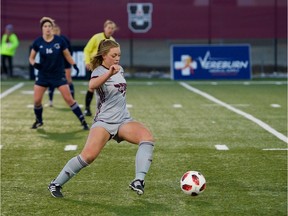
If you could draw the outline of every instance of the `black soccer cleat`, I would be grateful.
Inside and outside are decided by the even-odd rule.
[[[89,127],[85,120],[83,120],[81,124],[82,124],[83,130],[89,130]]]
[[[84,112],[85,116],[92,116],[92,114],[89,108],[86,108]]]
[[[144,188],[145,184],[144,180],[141,180],[138,179],[134,180],[134,181],[130,183],[129,187],[139,195],[143,195],[144,193]]]
[[[54,181],[52,180],[48,187],[48,189],[53,197],[58,198],[62,198],[63,196],[63,194],[61,192],[62,187],[58,184],[52,182]]]
[[[31,128],[32,129],[36,129],[42,126],[43,124],[43,122],[39,122],[36,118],[36,120],[33,124]]]

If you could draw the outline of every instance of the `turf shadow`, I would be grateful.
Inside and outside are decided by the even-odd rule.
[[[82,129],[68,132],[61,132],[59,129],[59,132],[49,132],[42,128],[41,129],[37,129],[37,131],[41,136],[44,139],[46,139],[58,141],[64,141],[77,139],[80,137],[76,134],[81,133],[84,131]]]
[[[101,212],[105,211],[103,212],[111,213],[111,215],[126,215],[124,216],[135,215],[147,216],[154,215],[165,215],[171,212],[171,208],[167,205],[148,201],[143,195],[142,197],[138,197],[138,199],[135,199],[132,203],[130,202],[125,205],[126,204],[120,205],[111,205],[111,203],[107,204],[95,201],[96,202],[81,200],[77,200],[69,198],[64,198],[63,201],[66,202],[73,204],[73,206],[78,205],[79,205],[80,209],[81,207],[85,206],[90,208],[101,209]],[[110,198],[113,199],[113,197]]]

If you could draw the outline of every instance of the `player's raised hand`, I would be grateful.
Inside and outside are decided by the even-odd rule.
[[[119,72],[120,70],[120,66],[118,65],[111,65],[109,69],[109,71],[111,75],[112,76]]]

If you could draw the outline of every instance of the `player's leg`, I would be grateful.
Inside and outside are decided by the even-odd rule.
[[[13,57],[12,56],[8,56],[7,59],[8,59],[8,63],[9,75],[11,77],[13,77]]]
[[[73,99],[68,86],[67,84],[57,87],[60,92],[62,96],[66,102],[70,107],[73,112],[79,120],[81,122],[81,126],[82,124],[84,130],[89,130],[89,128],[85,120],[85,118],[77,102]]]
[[[75,93],[74,86],[72,82],[71,70],[71,66],[70,68],[65,68],[65,72],[66,78],[67,81],[69,86],[70,92],[73,98],[75,99]]]
[[[133,190],[137,192],[137,194],[142,195],[144,192],[144,184],[145,186],[144,180],[146,175],[149,170],[152,161],[154,146],[154,139],[152,133],[142,124],[138,122],[130,122],[124,124],[119,128],[118,135],[120,139],[123,139],[131,143],[139,145],[138,150],[136,154],[135,165],[135,179],[130,183],[129,187]]]
[[[90,107],[91,103],[92,99],[93,101],[93,96],[94,94],[93,89],[88,89],[86,93],[85,102],[85,112],[84,112],[86,116],[90,116],[92,115]]]
[[[2,62],[1,67],[1,73],[3,79],[4,75],[6,79],[8,75],[7,72],[7,59],[5,55],[1,55],[1,64]]]
[[[34,85],[34,111],[35,117],[36,119],[31,128],[33,129],[37,129],[39,127],[43,125],[42,113],[43,113],[42,99],[45,92],[47,88],[47,87],[40,86],[38,85]]]
[[[68,181],[75,175],[80,172],[80,170],[92,163],[97,157],[109,139],[110,135],[104,128],[100,127],[96,127],[91,129],[85,145],[81,153],[77,156],[76,156],[69,160],[57,177],[52,181],[48,187],[50,191],[52,196],[57,197],[63,197],[62,193],[61,192],[62,186]]]
[[[50,107],[53,107],[53,99],[55,87],[53,86],[49,86],[48,90],[49,104]]]
[[[80,155],[88,164],[91,164],[98,156],[105,145],[109,140],[111,135],[109,134],[105,128],[101,127],[93,127],[95,128],[91,128],[85,145]]]

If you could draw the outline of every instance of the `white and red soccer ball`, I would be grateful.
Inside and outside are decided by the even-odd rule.
[[[199,195],[200,194],[205,190],[206,186],[206,182],[205,178],[200,172],[196,171],[188,171],[181,177],[180,184],[181,188],[184,193],[188,195],[195,196]]]

